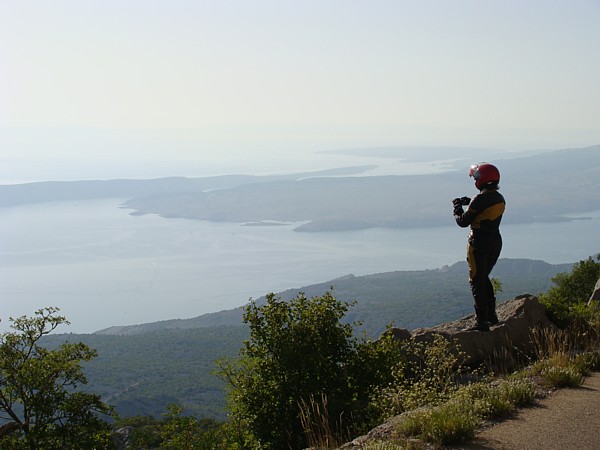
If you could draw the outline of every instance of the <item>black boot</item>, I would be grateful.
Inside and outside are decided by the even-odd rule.
[[[476,302],[475,306],[476,318],[476,325],[467,329],[466,331],[479,331],[486,332],[490,331],[488,319],[488,310],[487,305],[478,305]]]
[[[465,331],[472,331],[489,332],[490,330],[490,324],[487,322],[477,322],[475,325],[464,330]]]

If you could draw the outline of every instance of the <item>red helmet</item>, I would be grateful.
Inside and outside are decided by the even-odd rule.
[[[494,165],[485,162],[481,163],[472,165],[469,171],[469,176],[474,178],[476,187],[481,190],[489,183],[493,183],[498,184],[500,180],[500,173],[498,169]]]

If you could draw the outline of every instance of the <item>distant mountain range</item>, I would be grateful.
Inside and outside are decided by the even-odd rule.
[[[122,180],[32,183],[21,185],[0,186],[0,207],[47,201],[119,198],[125,200],[124,207],[132,209],[132,214],[158,214],[167,218],[173,217],[224,222],[236,222],[254,225],[271,225],[275,222],[301,222],[296,231],[330,231],[379,227],[424,227],[446,225],[452,222],[451,198],[476,193],[464,169],[437,174],[393,176],[354,176],[365,172],[374,166],[358,166],[317,172],[272,176],[231,175],[201,178],[166,178],[154,180]],[[501,189],[507,200],[505,223],[519,223],[574,220],[570,216],[600,209],[600,190],[596,187],[600,175],[600,145],[579,149],[567,149],[528,156],[516,155],[494,161],[502,171]],[[378,149],[387,157],[406,156],[406,149]],[[411,158],[417,158],[419,149],[412,149]],[[424,153],[430,156],[440,154],[439,150]]]

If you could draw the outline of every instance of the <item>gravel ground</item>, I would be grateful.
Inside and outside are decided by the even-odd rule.
[[[509,450],[566,450],[570,449],[585,450],[600,450],[600,373],[595,373],[588,377],[582,387],[558,390],[547,397],[534,406],[520,410],[514,418],[499,423],[480,432],[470,444],[450,448],[467,450],[478,449]]]

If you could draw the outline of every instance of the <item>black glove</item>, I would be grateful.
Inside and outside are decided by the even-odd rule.
[[[468,197],[462,197],[460,198],[456,198],[452,200],[452,203],[454,207],[462,206],[465,205],[465,206],[470,204],[471,199]]]

